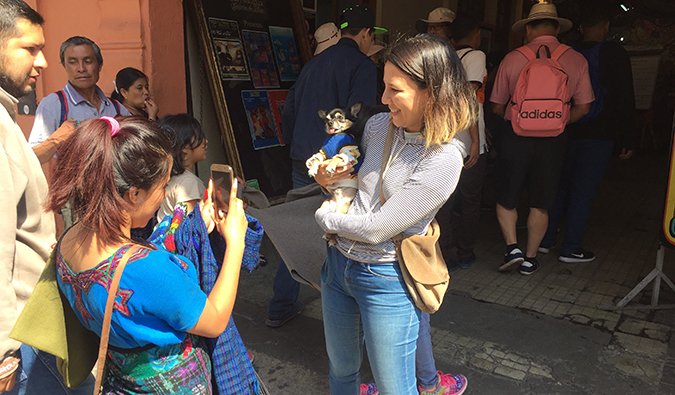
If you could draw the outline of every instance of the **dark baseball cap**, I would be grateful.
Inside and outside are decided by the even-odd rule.
[[[340,19],[340,29],[351,28],[372,28],[375,30],[375,34],[387,33],[387,29],[375,27],[375,14],[366,7],[358,5],[344,9]]]

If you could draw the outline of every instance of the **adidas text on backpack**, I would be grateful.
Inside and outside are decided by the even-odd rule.
[[[514,131],[517,135],[528,137],[555,137],[563,132],[569,119],[570,103],[568,80],[568,76],[558,61],[559,57],[571,47],[560,44],[552,54],[546,45],[539,46],[536,54],[527,45],[516,49],[528,58],[528,62],[520,73],[513,96],[512,95],[511,120]],[[541,48],[545,49],[546,57],[540,57]]]

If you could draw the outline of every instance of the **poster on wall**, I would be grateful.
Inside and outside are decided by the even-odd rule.
[[[268,34],[264,32],[248,30],[242,30],[242,37],[250,66],[251,76],[253,81],[254,87],[258,88],[273,87],[279,87],[279,81],[274,64],[272,51]]]
[[[296,81],[300,73],[300,66],[298,54],[296,49],[293,31],[291,28],[285,27],[270,26],[269,28],[280,77],[280,81]]]
[[[283,140],[283,133],[282,124],[283,110],[288,92],[288,90],[273,90],[268,92],[269,100],[277,126],[277,130],[279,131],[279,136],[281,145],[285,145],[285,142]]]
[[[267,91],[249,90],[243,90],[241,93],[254,147],[256,150],[278,146],[282,145],[282,141],[277,124],[275,121],[270,103],[270,99]]]
[[[214,18],[209,18],[208,23],[213,43],[219,71],[220,75],[223,80],[250,80],[246,65],[246,60],[244,54],[244,50],[236,21]]]

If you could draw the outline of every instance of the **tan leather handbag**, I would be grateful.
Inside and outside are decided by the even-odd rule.
[[[448,287],[450,277],[438,243],[440,235],[440,228],[435,218],[430,224],[426,235],[408,235],[400,234],[393,237],[401,271],[405,282],[413,301],[419,309],[433,315],[440,307]],[[389,163],[389,157],[396,127],[391,122],[390,124],[383,154],[380,181],[380,201],[383,206],[386,200],[382,192],[383,174]]]

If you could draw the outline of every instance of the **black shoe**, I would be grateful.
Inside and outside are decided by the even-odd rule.
[[[269,327],[274,328],[278,328],[280,327],[293,318],[298,317],[304,309],[304,303],[298,300],[294,304],[292,308],[287,315],[282,318],[278,319],[274,319],[266,318],[265,324]]]
[[[522,251],[517,247],[512,249],[509,253],[505,254],[503,262],[499,267],[499,271],[508,271],[513,269],[519,264],[523,263],[524,259]]]
[[[525,275],[530,275],[536,272],[540,267],[540,265],[536,258],[525,258],[519,269],[520,274]]]
[[[562,254],[559,256],[559,260],[566,263],[577,263],[590,262],[594,260],[597,256],[592,252],[587,250],[580,248],[573,253],[569,254]]]

